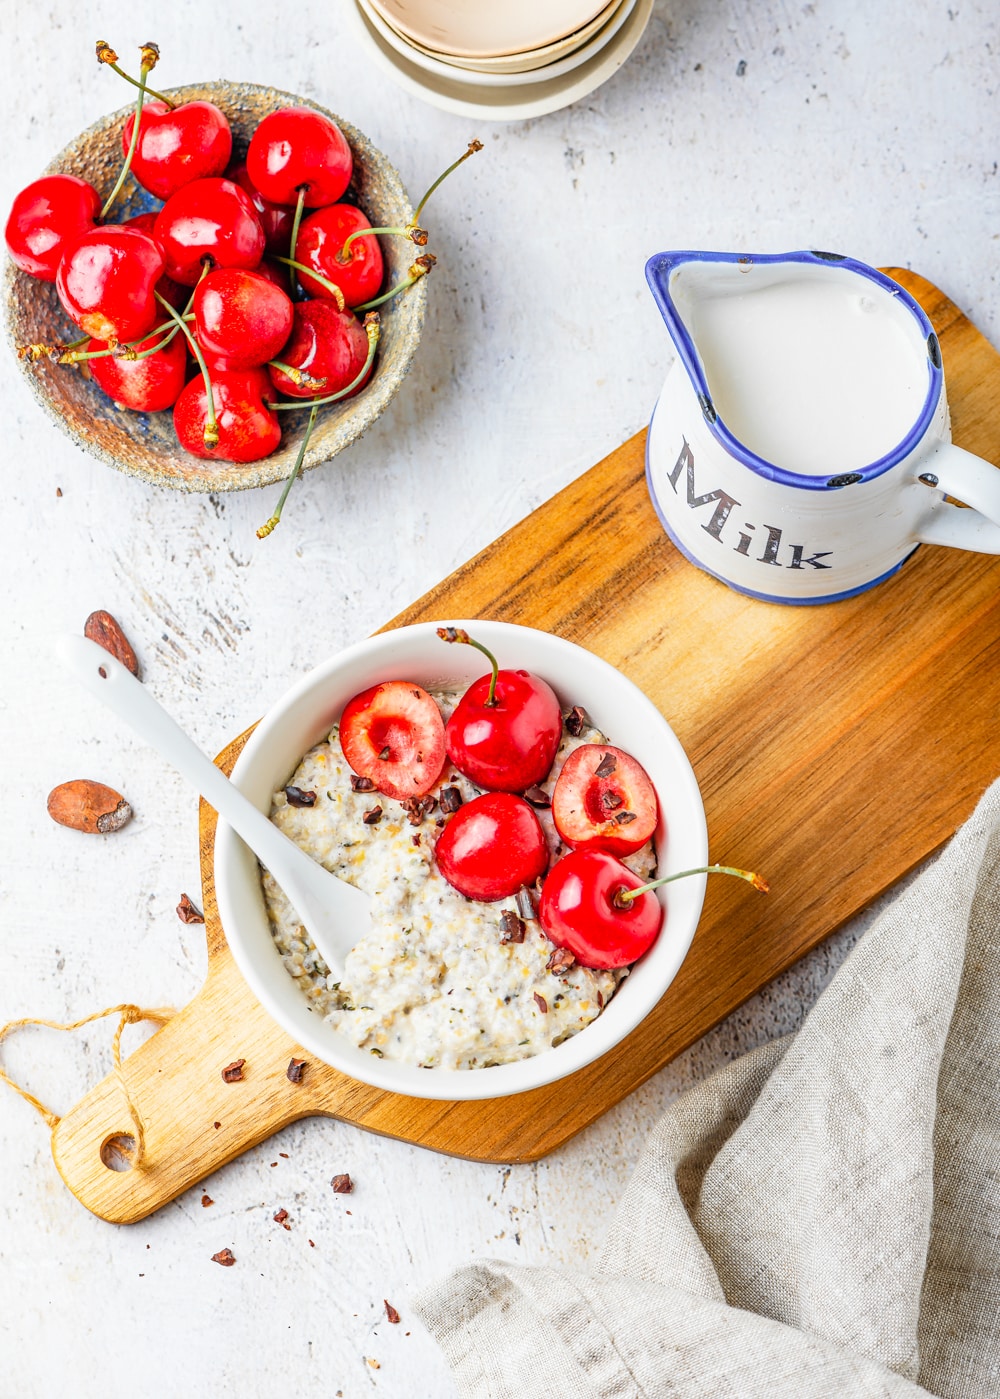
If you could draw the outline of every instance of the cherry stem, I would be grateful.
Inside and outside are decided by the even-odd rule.
[[[351,244],[356,240],[363,237],[382,234],[405,236],[419,246],[425,246],[428,240],[428,233],[414,223],[405,227],[372,227],[356,230],[345,240],[335,260],[342,263],[348,263],[351,259],[348,255]]]
[[[117,55],[104,40],[98,40],[96,46],[97,58],[99,63],[108,66],[126,81],[136,87],[140,86],[139,82],[120,67],[117,62]],[[176,105],[163,94],[146,86],[146,92],[155,98],[164,102],[170,110]],[[149,46],[144,46],[144,53]]]
[[[723,874],[737,877],[746,881],[761,892],[769,893],[769,885],[763,877],[755,873],[741,869],[717,865],[708,866],[685,870],[650,882],[633,889],[621,885],[614,893],[611,901],[616,908],[625,909],[639,896],[676,880],[697,874]]]
[[[139,93],[136,104],[136,108],[131,139],[128,151],[116,184],[104,204],[100,212],[99,219],[104,220],[113,205],[123,185],[131,165],[139,135],[142,108],[146,92],[146,80],[150,69],[144,63],[140,71]]]
[[[316,421],[319,404],[314,404],[310,413],[306,429],[293,469],[285,485],[274,513],[263,525],[257,529],[256,534],[259,539],[266,538],[276,527],[280,521],[282,511],[289,492],[293,483],[301,471],[304,458]]]
[[[110,357],[132,361],[144,358],[170,343],[177,333],[177,327],[169,328],[169,321],[153,329],[143,340],[169,331],[162,340],[142,351],[136,351],[133,347],[143,341],[130,342],[125,345],[117,345],[97,351],[82,352],[68,347],[66,351],[58,357],[57,362],[61,364],[73,364],[105,357]]]
[[[269,366],[274,368],[288,377],[298,386],[306,388],[314,392],[319,392],[327,382],[326,378],[315,378],[304,371],[274,358],[267,362]]]
[[[356,312],[368,311],[373,310],[406,290],[413,285],[422,277],[427,275],[437,261],[433,254],[427,254],[417,259],[410,269],[406,279],[378,297],[361,304],[354,308]]]
[[[499,667],[496,659],[492,652],[481,643],[471,637],[467,631],[461,628],[447,627],[438,627],[436,636],[449,643],[457,643],[466,644],[474,647],[487,657],[492,667],[492,673],[488,695],[484,703],[488,707],[495,707],[496,703],[495,692]]]
[[[319,399],[311,400],[314,408],[341,400],[350,395],[362,382],[373,361],[380,334],[380,322],[377,313],[369,313],[365,319],[365,328],[368,339],[368,350],[365,362],[355,379],[342,390]],[[273,411],[286,411],[304,408],[307,404],[301,400],[291,402],[277,402],[270,405]]]
[[[289,266],[297,271],[308,275],[332,293],[338,305],[338,309],[344,311],[346,304],[342,291],[337,284],[331,281],[313,269],[290,258],[275,255],[275,260]]]
[[[207,413],[203,436],[204,445],[211,450],[218,444],[219,434],[216,418],[212,385],[208,370],[200,347],[181,316],[159,292],[154,291],[154,296],[185,336],[199,366],[205,386],[207,399]]]
[[[290,274],[292,300],[297,299],[299,288],[294,268],[298,265],[294,262],[295,256],[298,234],[304,206],[304,201],[308,186],[304,184],[297,189],[297,200],[290,239],[288,260],[292,270]],[[343,305],[339,308],[343,311]]]
[[[430,186],[418,204],[415,210],[409,226],[414,227],[418,224],[421,213],[433,193],[455,169],[472,155],[483,149],[483,145],[477,138],[470,142],[467,150],[442,173]]]
[[[258,538],[263,539],[273,532],[280,520],[283,508],[292,485],[301,471],[305,455],[315,424],[319,407],[347,396],[360,384],[372,363],[379,337],[379,319],[376,313],[366,317],[365,327],[368,338],[368,353],[363,367],[352,383],[337,393],[313,402],[305,433],[295,463],[279,499],[275,512],[256,532]],[[270,406],[274,409],[289,409],[305,407],[304,403],[277,403]]]

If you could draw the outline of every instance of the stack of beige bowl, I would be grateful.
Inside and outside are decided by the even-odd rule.
[[[561,108],[593,91],[622,65],[638,43],[650,16],[654,0],[349,0],[360,42],[396,82],[436,106],[459,114],[496,119],[521,120]]]

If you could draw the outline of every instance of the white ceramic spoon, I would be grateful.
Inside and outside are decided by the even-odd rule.
[[[56,642],[56,654],[83,686],[112,709],[195,788],[259,858],[284,891],[332,973],[341,973],[345,956],[369,927],[370,909],[368,896],[323,868],[289,839],[231,783],[217,766],[192,741],[148,691],[125,667],[95,642],[81,635],[64,635]]]

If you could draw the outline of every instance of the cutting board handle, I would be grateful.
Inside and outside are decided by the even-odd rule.
[[[132,1166],[128,1153],[135,1131],[119,1078],[112,1074],[99,1083],[57,1123],[52,1132],[52,1151],[59,1172],[74,1195],[93,1213],[113,1223],[134,1223],[200,1181],[238,1155],[300,1117],[328,1110],[316,1097],[320,1078],[306,1056],[260,1007],[228,958],[211,965],[206,983],[196,997],[122,1063],[122,1071],[133,1103],[142,1120],[145,1140],[141,1161]],[[223,1079],[223,1068],[243,1057],[242,1078],[229,1083]],[[305,1060],[301,1081],[291,1082],[287,1073],[291,1059]]]

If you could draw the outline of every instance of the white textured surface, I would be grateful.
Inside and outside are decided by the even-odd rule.
[[[339,110],[391,155],[415,194],[477,133],[487,149],[440,191],[427,218],[440,263],[431,280],[428,325],[416,368],[392,410],[355,449],[296,488],[277,534],[260,544],[252,532],[271,510],[271,495],[197,498],[158,493],[96,465],[46,424],[3,355],[4,530],[0,736],[6,797],[0,894],[0,1019],[28,1014],[66,1020],[124,999],[155,1005],[188,1001],[204,977],[203,930],[179,924],[173,910],[182,889],[197,896],[196,802],[164,766],[54,671],[46,641],[102,606],[119,616],[137,647],[149,685],[204,747],[214,752],[311,664],[374,628],[638,428],[648,416],[668,361],[666,337],[642,280],[645,256],[672,245],[774,251],[813,245],[919,269],[1000,343],[995,7],[986,1],[953,6],[734,4],[661,3],[635,57],[611,82],[578,106],[521,126],[470,125],[419,104],[360,62],[339,8],[310,0],[284,8],[196,3],[26,7],[2,0],[5,40],[3,208],[73,134],[127,98],[119,79],[93,62],[93,40],[108,37],[129,65],[140,41],[158,39],[165,85],[221,76],[283,86]],[[195,1189],[142,1224],[120,1229],[94,1219],[65,1191],[51,1162],[45,1125],[8,1090],[0,1094],[0,1339],[4,1393],[97,1399],[113,1382],[154,1399],[181,1394],[446,1397],[454,1392],[435,1347],[408,1317],[406,1295],[453,1264],[481,1256],[585,1264],[661,1104],[722,1059],[795,1026],[858,929],[832,940],[561,1152],[536,1166],[507,1170],[445,1159],[320,1119],[298,1124],[205,1182],[213,1207]],[[110,1066],[110,1024],[68,1038],[31,1030],[2,1049],[3,1063],[62,1112]],[[138,816],[117,838],[84,838],[50,823],[43,798],[55,783],[85,774],[127,793]],[[345,1170],[357,1180],[354,1196],[334,1196],[328,1179]],[[222,1270],[209,1257],[228,1244],[240,1261]],[[383,1297],[399,1307],[402,1325],[384,1323]],[[290,1210],[290,1232],[271,1222],[279,1205]]]

